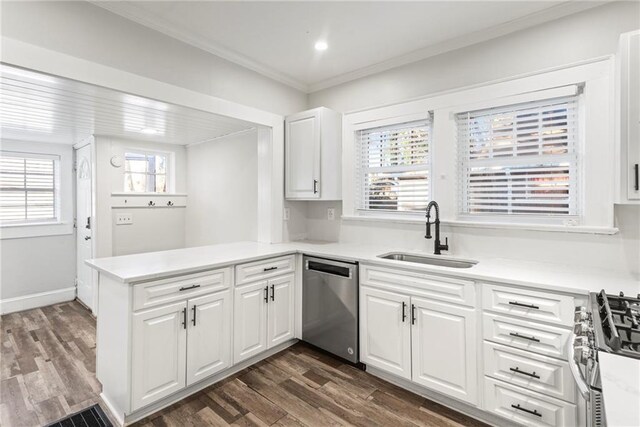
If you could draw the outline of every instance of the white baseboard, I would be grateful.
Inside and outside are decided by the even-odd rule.
[[[31,309],[74,300],[76,295],[76,287],[70,287],[51,291],[38,293],[17,297],[4,299],[0,300],[0,314],[6,314]]]

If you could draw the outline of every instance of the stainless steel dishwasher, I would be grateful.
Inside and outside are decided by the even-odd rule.
[[[304,341],[353,363],[358,363],[358,267],[355,263],[304,256],[303,286],[302,337]]]

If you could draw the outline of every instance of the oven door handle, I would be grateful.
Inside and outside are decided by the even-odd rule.
[[[590,388],[586,382],[582,373],[574,357],[575,353],[574,346],[574,342],[576,338],[575,334],[571,333],[568,341],[567,339],[568,350],[567,348],[569,366],[570,370],[578,388],[581,395],[588,401],[590,400]]]

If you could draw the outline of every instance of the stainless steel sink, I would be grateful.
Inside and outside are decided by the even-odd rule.
[[[387,253],[389,254],[378,255],[379,258],[403,262],[424,264],[454,268],[470,268],[477,264],[477,261],[453,259],[418,255],[399,252]]]

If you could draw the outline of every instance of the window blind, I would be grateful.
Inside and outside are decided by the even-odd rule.
[[[431,117],[427,119],[356,131],[356,163],[357,183],[356,205],[358,210],[365,211],[409,212],[424,210],[430,198],[431,123]]]
[[[23,154],[2,152],[0,156],[0,223],[22,223],[46,221],[55,221],[57,217],[56,201],[57,165],[59,160],[57,156]]]
[[[541,101],[531,102],[504,107],[467,112],[457,115],[458,141],[461,169],[461,210],[463,214],[490,215],[502,214],[517,215],[565,216],[578,214],[577,191],[578,133],[578,96],[572,96]]]

